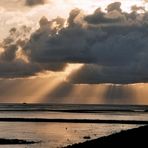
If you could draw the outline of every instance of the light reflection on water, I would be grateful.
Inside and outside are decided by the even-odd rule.
[[[41,111],[0,111],[0,118],[40,118],[57,119],[90,119],[95,119],[112,120],[140,120],[140,121],[144,120],[148,121],[148,113],[144,112],[112,112],[108,112],[90,113],[77,113],[63,112],[59,112]]]
[[[72,123],[27,123],[1,122],[0,125],[0,137],[3,138],[11,138],[32,140],[39,141],[43,141],[39,144],[27,145],[19,145],[9,146],[11,145],[4,146],[0,146],[2,148],[49,148],[53,148],[62,147],[71,144],[85,141],[84,136],[90,136],[92,140],[93,139],[111,134],[117,132],[131,128],[137,127],[136,125],[132,125],[114,124],[92,124]]]
[[[107,124],[73,123],[43,123],[27,122],[29,123],[23,122],[0,122],[0,138],[19,139],[23,139],[33,141],[43,141],[39,144],[25,145],[0,145],[0,148],[54,148],[61,147],[72,144],[82,142],[87,140],[82,137],[86,136],[90,136],[92,140],[93,139],[104,136],[109,135],[113,133],[132,128],[138,127],[140,125],[111,124]],[[29,106],[27,111],[7,111],[10,109],[19,109],[19,108],[23,109],[22,106],[7,106],[1,105],[0,108],[1,109],[0,114],[0,118],[37,118],[60,119],[93,119],[116,120],[137,120],[141,121],[144,120],[148,121],[148,113],[144,112],[137,112],[113,111],[90,113],[55,112],[53,111],[40,111],[37,109],[45,109],[47,106],[31,106],[32,107],[36,107],[36,111],[31,111]],[[74,109],[81,109],[87,107],[84,109],[93,109],[95,106],[78,106],[70,106]],[[47,105],[48,109],[58,108],[58,106],[51,106]],[[69,109],[69,107],[61,105],[60,109]],[[96,106],[99,109],[104,109],[104,106]],[[117,106],[118,110],[123,108]],[[108,106],[110,107],[114,109],[114,106]],[[139,106],[138,109],[143,110]],[[2,109],[7,110],[2,112]],[[26,104],[24,108],[27,106]],[[144,109],[145,111],[145,106]]]
[[[0,145],[0,148],[57,148],[72,144],[86,141],[83,136],[89,136],[93,139],[112,134],[113,133],[132,128],[138,127],[140,125],[116,124],[101,124],[79,123],[63,123],[51,122],[53,123],[45,122],[47,123],[41,122],[0,122],[0,138],[17,139],[21,139],[33,141],[42,141],[41,143],[29,145]],[[126,106],[116,105],[67,105],[61,104],[63,105],[45,104],[0,104],[0,118],[37,118],[60,119],[85,119],[120,120],[136,120],[141,121],[143,120],[148,121],[148,112],[141,112],[144,111],[148,111],[148,106],[136,106],[130,105]],[[84,113],[64,112],[60,112],[60,110],[71,111],[69,110],[76,111],[84,111],[82,110],[88,111],[89,113]],[[90,110],[95,111],[106,111],[104,112],[95,112],[90,114]]]

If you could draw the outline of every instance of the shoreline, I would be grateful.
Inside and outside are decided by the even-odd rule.
[[[107,146],[110,147],[114,146],[113,147],[121,146],[119,147],[128,146],[131,144],[134,146],[135,145],[144,146],[148,144],[148,139],[147,141],[148,133],[148,125],[147,125],[136,128],[132,129],[131,129],[124,131],[118,132],[120,133],[115,133],[111,135],[99,138],[93,140],[89,140],[85,142],[71,145],[64,147],[65,148],[74,148],[91,147],[95,148],[102,147],[100,148],[105,147]]]
[[[112,104],[40,104],[36,103],[32,104],[28,103],[0,103],[0,111],[45,111],[68,112],[82,112],[86,113],[93,112],[128,112],[148,112],[148,105],[130,105]]]
[[[145,124],[145,125],[148,124],[148,121],[146,120],[109,120],[93,119],[66,119],[56,118],[58,119],[53,118],[49,119],[51,118],[0,118],[0,122],[47,122],[51,123],[49,122],[65,123],[82,123],[101,124],[101,123],[108,124],[142,124],[140,125]]]

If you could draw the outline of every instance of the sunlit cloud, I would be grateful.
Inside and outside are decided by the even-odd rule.
[[[27,25],[31,26],[35,26],[37,21],[43,16],[45,16],[50,19],[52,19],[56,17],[56,16],[65,17],[65,18],[68,17],[70,10],[76,8],[84,9],[82,10],[86,12],[84,13],[92,13],[96,8],[101,7],[104,11],[106,7],[109,3],[111,3],[116,1],[118,0],[47,0],[47,4],[46,2],[45,5],[37,5],[37,7],[33,7],[29,8],[24,5],[25,2],[24,1],[12,0],[1,0],[0,3],[0,21],[1,19],[0,27],[1,29],[0,30],[1,32],[0,39],[7,35],[9,29],[12,27],[21,25],[25,23]],[[147,7],[147,3],[146,5],[143,0],[119,0],[117,1],[122,2],[122,9],[125,11],[130,11],[132,5],[143,6]],[[4,28],[4,29],[1,28],[5,27]]]
[[[29,63],[28,57],[25,55],[24,51],[20,48],[19,48],[16,53],[16,59],[21,59],[27,63]]]

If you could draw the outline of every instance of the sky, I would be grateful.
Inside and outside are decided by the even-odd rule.
[[[148,104],[147,92],[148,84],[148,36],[148,0],[1,0],[0,3],[0,87],[0,102],[15,103],[81,103],[122,104]]]

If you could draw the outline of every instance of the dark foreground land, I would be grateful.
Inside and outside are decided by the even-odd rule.
[[[0,145],[7,145],[20,144],[33,144],[38,143],[40,142],[30,141],[17,139],[6,139],[0,138]]]
[[[90,147],[95,148],[112,147],[129,147],[131,145],[133,148],[135,145],[142,148],[143,147],[148,147],[148,125],[137,128],[133,129],[131,129],[126,131],[122,131],[119,133],[114,134],[109,136],[103,137],[93,140],[87,141],[83,143],[80,143],[72,145],[65,147],[66,148],[83,148]]]

